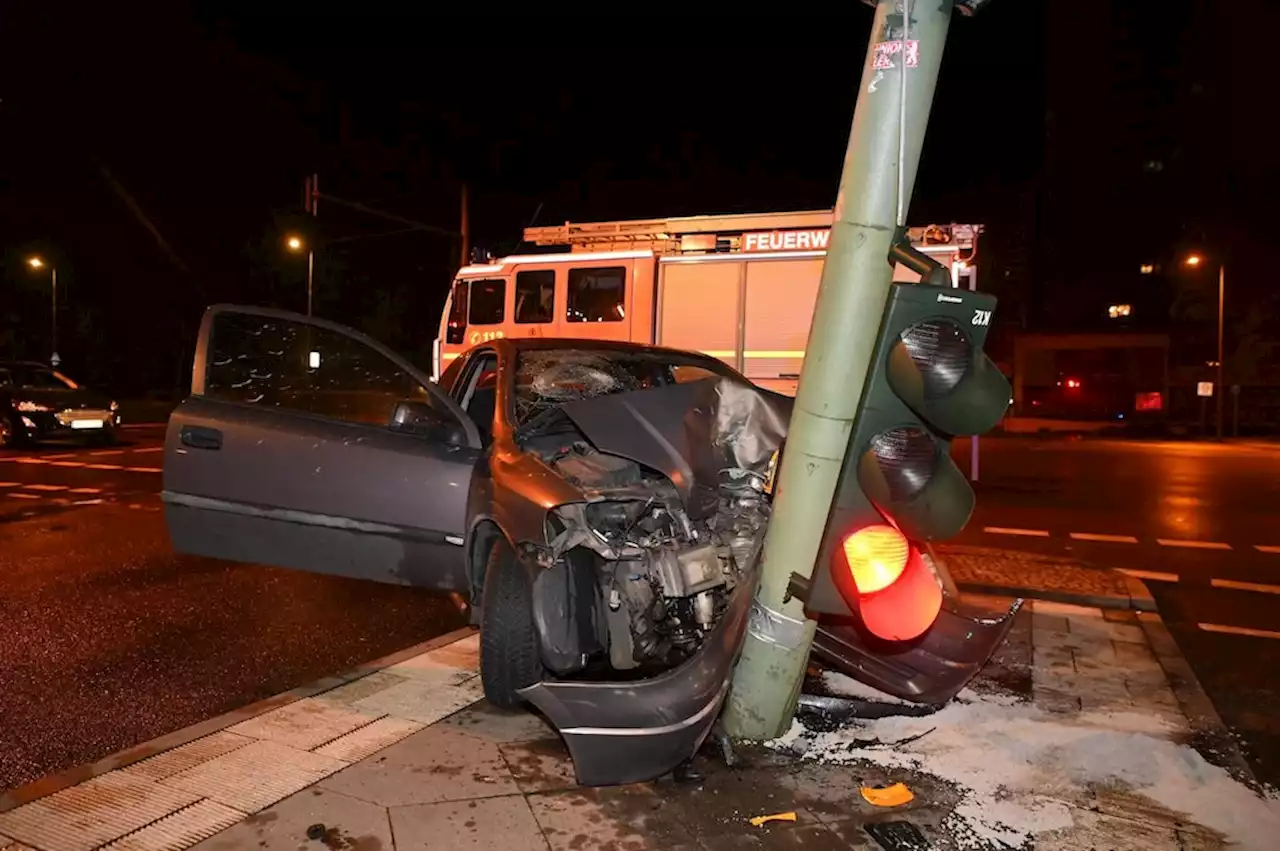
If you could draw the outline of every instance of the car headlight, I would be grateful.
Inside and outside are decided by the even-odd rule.
[[[16,406],[18,411],[26,413],[39,413],[50,412],[54,409],[49,406],[31,401],[24,400],[17,402]]]

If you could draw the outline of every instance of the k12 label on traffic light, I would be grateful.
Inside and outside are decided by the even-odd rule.
[[[997,303],[993,296],[920,284],[894,284],[890,289],[860,405],[807,596],[806,609],[811,613],[854,617],[881,640],[902,641],[918,638],[934,623],[942,604],[942,584],[923,545],[957,535],[968,522],[975,504],[974,491],[950,457],[950,438],[982,434],[997,425],[1010,403],[1010,384],[983,350]]]

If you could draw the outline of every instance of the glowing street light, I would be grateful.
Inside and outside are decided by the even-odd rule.
[[[304,247],[304,243],[302,239],[295,235],[290,235],[286,241],[286,245],[289,250],[295,252],[300,252]]]
[[[57,348],[57,276],[55,267],[49,266],[40,256],[31,256],[27,261],[28,266],[34,270],[38,270],[49,267],[51,276],[52,310],[52,319],[51,323],[53,355],[56,367]]]
[[[1218,335],[1217,380],[1217,435],[1220,440],[1223,436],[1223,401],[1224,389],[1223,385],[1224,375],[1224,313],[1225,291],[1225,265],[1220,262],[1218,280],[1218,304],[1217,331]],[[1184,263],[1187,267],[1198,267],[1205,261],[1199,254],[1191,254],[1185,258]]]

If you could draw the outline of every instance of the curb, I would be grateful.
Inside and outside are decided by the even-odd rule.
[[[80,765],[15,788],[0,796],[0,814],[97,777],[191,742],[302,699],[311,697],[363,678],[403,661],[464,639],[477,630],[469,626],[460,628],[388,655],[360,664],[353,668],[253,703],[241,708],[189,726],[128,748],[91,763]]]
[[[1014,597],[1098,608],[1108,610],[1134,611],[1142,613],[1151,613],[1157,611],[1154,599],[1143,583],[1118,571],[1113,571],[1125,585],[1127,593],[1123,596],[1082,593],[1051,589],[959,581],[956,586],[963,592],[995,596]]]
[[[1257,792],[1263,788],[1249,766],[1239,745],[1222,719],[1159,614],[1154,612],[1140,612],[1138,621],[1192,730],[1193,740],[1190,744],[1209,762],[1225,770],[1233,777]]]

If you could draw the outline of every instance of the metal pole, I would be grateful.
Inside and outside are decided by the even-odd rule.
[[[1225,264],[1220,264],[1218,292],[1218,330],[1217,385],[1216,400],[1217,436],[1220,441],[1224,436],[1224,403],[1223,396],[1225,392],[1224,379],[1224,311],[1225,279]]]
[[[309,247],[308,254],[307,281],[307,316],[311,317],[313,313],[313,280],[314,252]]]
[[[469,265],[470,237],[468,198],[468,187],[464,182],[461,187],[460,231],[461,237],[461,248],[460,267]]]
[[[314,246],[316,230],[313,226],[311,237],[308,241],[307,297],[307,316],[311,317],[313,313],[313,296]],[[313,173],[310,183],[310,195],[308,209],[313,218],[318,217],[318,174]]]
[[[805,618],[801,602],[786,597],[791,572],[807,573],[813,568],[860,399],[892,277],[888,254],[895,231],[899,185],[906,204],[913,186],[951,14],[951,3],[909,3],[910,41],[903,43],[903,0],[878,1],[842,173],[828,249],[778,483],[774,509],[761,556],[761,579],[753,606],[748,634],[735,674],[725,713],[726,729],[732,736],[759,741],[775,738],[790,726],[816,625]],[[900,82],[905,64],[912,68],[906,88]]]
[[[979,435],[974,434],[971,438],[971,481],[977,482],[979,479]],[[976,291],[976,269],[971,269],[969,276],[969,288],[971,292]]]
[[[52,339],[52,344],[53,354],[57,355],[58,343],[57,296],[57,282],[56,267],[51,267],[51,271],[52,285],[51,289],[52,295],[52,312],[51,317]]]

